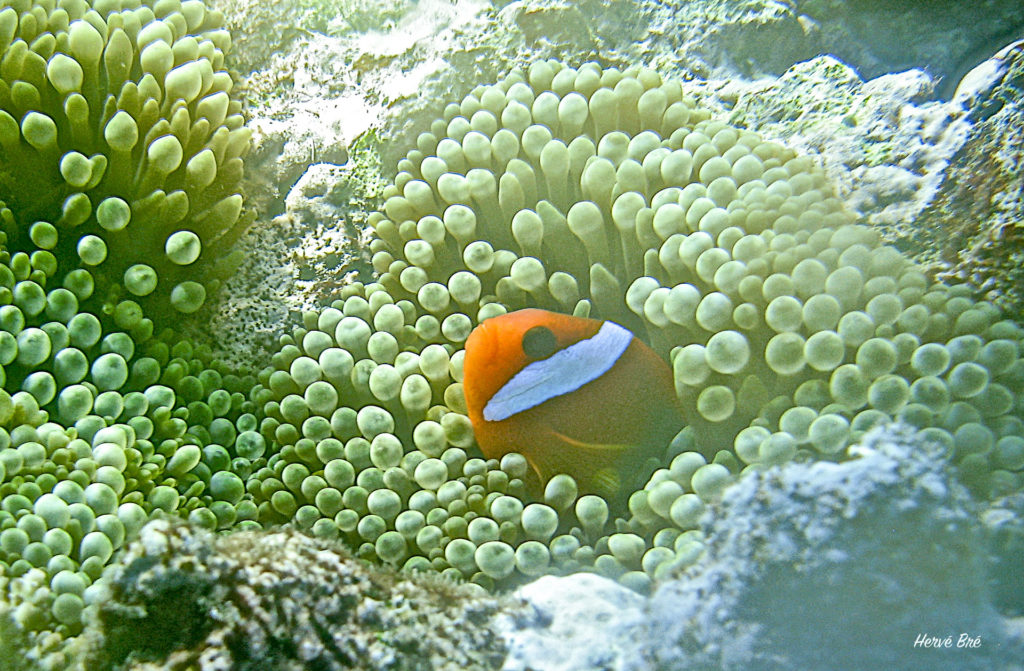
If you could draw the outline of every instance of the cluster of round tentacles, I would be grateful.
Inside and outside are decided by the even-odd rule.
[[[259,426],[248,396],[256,379],[228,371],[203,347],[195,348],[158,326],[169,316],[198,310],[218,274],[231,269],[231,259],[219,255],[239,218],[238,182],[249,141],[223,60],[231,44],[220,14],[197,0],[13,0],[0,11],[0,433],[0,639],[13,640],[7,625],[13,622],[29,639],[33,664],[58,651],[63,640],[81,631],[83,609],[97,594],[96,579],[146,520],[158,512],[181,514],[203,528],[226,528],[257,514],[254,502],[242,503],[244,463],[233,458],[235,438]]]
[[[223,64],[231,42],[220,12],[207,9],[201,0],[59,0],[15,0],[0,11],[0,222],[8,235],[8,248],[51,250],[56,256],[93,274],[98,282],[96,301],[137,301],[153,313],[193,312],[200,308],[215,278],[231,271],[239,259],[226,253],[220,241],[231,233],[239,219],[243,199],[238,191],[251,131],[244,126],[240,103],[229,96],[233,83]]]
[[[342,536],[364,556],[411,568],[432,568],[487,584],[508,584],[518,577],[590,567],[643,589],[654,576],[692,560],[700,547],[699,518],[706,504],[739,471],[801,459],[836,459],[872,425],[898,418],[922,428],[924,437],[943,444],[967,483],[984,496],[1020,489],[1024,455],[1022,331],[988,303],[972,300],[968,287],[936,284],[843,207],[814,161],[749,132],[710,119],[678,84],[644,68],[618,70],[540,62],[450,104],[399,165],[370,245],[378,282],[350,286],[333,306],[307,317],[260,377],[263,388],[253,397],[267,415],[260,429],[281,450],[246,482],[260,504],[262,522],[293,520],[319,534]],[[670,361],[687,422],[648,483],[630,496],[628,511],[614,511],[598,496],[580,496],[570,473],[551,479],[541,500],[532,501],[524,490],[525,463],[517,454],[498,461],[482,459],[476,449],[462,394],[462,345],[474,326],[489,316],[529,306],[613,320],[632,329]]]

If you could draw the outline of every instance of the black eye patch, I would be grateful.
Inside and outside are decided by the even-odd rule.
[[[553,332],[545,326],[535,326],[526,331],[522,338],[522,348],[527,357],[534,359],[542,359],[551,356],[557,349],[557,340]]]

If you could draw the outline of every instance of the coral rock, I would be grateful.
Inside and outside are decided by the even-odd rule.
[[[509,604],[472,586],[455,584],[434,576],[404,576],[365,565],[335,544],[311,538],[296,531],[244,532],[222,537],[163,520],[150,523],[106,582],[109,599],[104,599],[85,635],[79,669],[166,669],[296,671],[304,669],[424,669],[477,670],[497,668],[504,657],[504,644],[489,624],[491,616]]]

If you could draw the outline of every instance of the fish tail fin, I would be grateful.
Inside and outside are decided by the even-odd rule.
[[[612,467],[606,467],[598,470],[591,475],[590,479],[590,483],[595,493],[606,499],[615,500],[622,498],[623,494],[622,488],[623,486],[620,470]]]

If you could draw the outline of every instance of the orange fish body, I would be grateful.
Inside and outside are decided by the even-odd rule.
[[[479,446],[487,458],[497,458],[514,451],[525,455],[540,483],[561,472],[574,476],[581,493],[595,493],[618,499],[620,480],[629,481],[638,474],[648,456],[660,457],[682,423],[671,371],[662,359],[627,330],[611,322],[580,318],[537,309],[525,309],[485,320],[471,334],[466,343],[463,386],[468,412]]]

